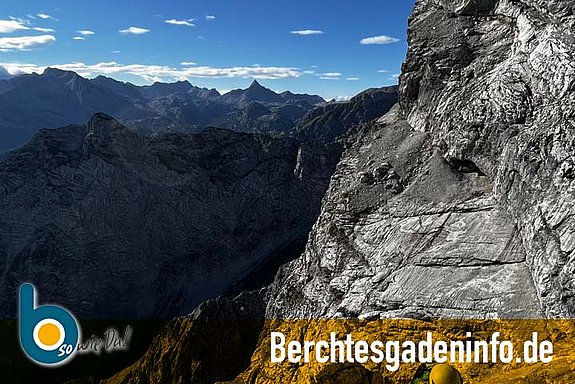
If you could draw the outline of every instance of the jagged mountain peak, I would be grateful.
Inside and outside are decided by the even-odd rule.
[[[8,72],[8,70],[2,66],[0,66],[0,80],[7,80],[13,78],[14,76]]]
[[[132,131],[114,118],[104,113],[95,113],[86,125],[86,133],[84,139],[84,152],[95,152],[102,154],[111,153],[121,154],[124,156],[135,151],[139,145],[137,143],[142,141],[135,132]]]
[[[306,104],[314,106],[320,105],[326,102],[322,97],[317,95],[303,94],[296,94],[288,90],[281,93],[280,92],[280,96],[288,102],[296,104]]]
[[[244,106],[252,102],[259,102],[273,104],[278,104],[286,102],[283,97],[272,90],[263,86],[255,79],[247,89],[240,89],[234,90],[222,96],[222,100],[227,103]]]
[[[182,90],[188,90],[194,87],[188,80],[181,80],[183,81],[178,81],[170,83],[164,82],[155,82],[149,87],[154,88],[168,88]]]
[[[172,83],[156,82],[149,86],[142,87],[142,93],[149,97],[164,97],[168,96],[172,94],[179,94],[188,92],[195,88],[189,81],[185,80]]]
[[[94,78],[90,81],[97,83],[107,82],[120,84],[123,85],[128,85],[133,87],[137,87],[136,86],[128,82],[121,81],[114,79],[114,78],[102,75],[99,75]]]
[[[63,78],[61,77],[73,78],[80,77],[76,72],[64,70],[57,68],[51,67],[47,67],[43,72],[41,76],[46,77],[54,77]]]
[[[254,79],[250,85],[248,89],[252,89],[265,88],[259,83],[257,79]]]
[[[123,128],[122,124],[116,120],[116,119],[109,115],[104,113],[97,113],[92,116],[87,125],[89,132],[93,132],[97,130],[101,130],[102,128],[111,129],[119,129]]]
[[[298,123],[297,130],[299,135],[301,135],[312,141],[319,141],[332,140],[347,133],[349,127],[369,122],[378,118],[383,112],[387,112],[398,100],[397,93],[397,86],[369,89],[360,93],[347,102],[339,103],[329,103],[321,107],[316,108],[307,113]]]
[[[264,96],[276,98],[280,96],[277,93],[270,89],[263,86],[256,80],[254,80],[251,84],[244,92],[248,94],[251,94],[256,95],[255,93],[257,92],[257,96]]]
[[[40,169],[54,167],[61,163],[75,159],[81,154],[112,158],[116,159],[123,158],[135,158],[134,154],[141,149],[142,138],[114,118],[104,113],[95,113],[86,124],[77,124],[55,129],[43,129],[37,132],[34,136],[26,145],[12,152],[13,158]],[[30,161],[31,154],[42,160]]]

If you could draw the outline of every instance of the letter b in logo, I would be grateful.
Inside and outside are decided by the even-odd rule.
[[[63,364],[66,360],[73,356],[76,351],[80,334],[80,329],[77,321],[71,313],[60,306],[52,305],[37,306],[36,290],[32,284],[24,284],[20,287],[19,308],[19,335],[21,346],[29,358],[40,365],[49,366],[55,366]]]

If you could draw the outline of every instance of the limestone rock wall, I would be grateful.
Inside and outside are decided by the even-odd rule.
[[[279,273],[268,309],[268,317],[467,317],[562,317],[575,315],[573,274],[575,266],[574,216],[575,140],[575,46],[573,6],[569,1],[451,1],[421,0],[417,2],[409,26],[409,50],[400,81],[400,103],[394,110],[358,135],[340,162],[304,255]]]

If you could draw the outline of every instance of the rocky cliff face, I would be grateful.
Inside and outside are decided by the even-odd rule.
[[[469,2],[445,2],[440,12],[431,4],[422,1],[415,10],[412,30],[420,31],[432,28],[429,12],[446,21],[441,24],[452,30],[450,39],[457,41],[456,47],[439,60],[438,55],[448,43],[446,33],[439,31],[436,43],[425,49],[417,32],[412,33],[414,49],[410,51],[402,81],[403,114],[416,130],[432,132],[435,142],[449,158],[474,162],[493,181],[493,194],[498,203],[516,223],[526,255],[526,264],[530,271],[544,312],[549,316],[571,316],[575,314],[573,264],[574,255],[573,184],[575,94],[574,7],[571,1],[511,1]],[[440,68],[452,67],[450,74]],[[456,18],[450,17],[451,12],[460,13]]]
[[[211,128],[197,135],[174,134],[144,139],[106,115],[97,115],[85,126],[71,126],[61,129],[40,131],[31,142],[0,163],[0,312],[3,317],[15,317],[17,287],[25,281],[37,284],[44,300],[65,304],[79,317],[162,317],[188,313],[200,302],[224,292],[266,261],[292,253],[292,248],[301,246],[318,214],[321,200],[341,151],[338,145],[315,148],[303,145],[292,139],[276,139]]]
[[[401,75],[400,106],[364,132],[340,162],[304,256],[282,270],[275,284],[275,297],[268,306],[269,317],[461,317],[507,317],[575,316],[574,208],[575,102],[575,39],[572,1],[443,1],[419,0],[410,21],[409,52]]]

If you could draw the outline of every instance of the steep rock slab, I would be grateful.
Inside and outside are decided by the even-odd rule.
[[[526,262],[533,277],[538,295],[548,316],[575,316],[574,281],[573,203],[575,190],[573,168],[575,153],[575,48],[575,24],[572,1],[543,1],[523,0],[490,2],[466,1],[418,1],[410,23],[410,49],[401,80],[400,95],[402,110],[415,130],[429,133],[434,143],[452,159],[475,163],[493,182],[493,191],[499,204],[516,222],[526,254]]]
[[[314,227],[304,256],[282,269],[273,287],[267,314],[270,318],[358,317],[369,318],[409,317],[422,319],[459,317],[476,318],[529,318],[543,315],[517,229],[508,214],[498,206],[493,196],[491,180],[481,173],[457,163],[449,163],[438,150],[433,148],[428,134],[414,131],[404,120],[394,120],[393,112],[386,119],[361,133],[356,143],[346,151],[333,178],[318,221]]]

